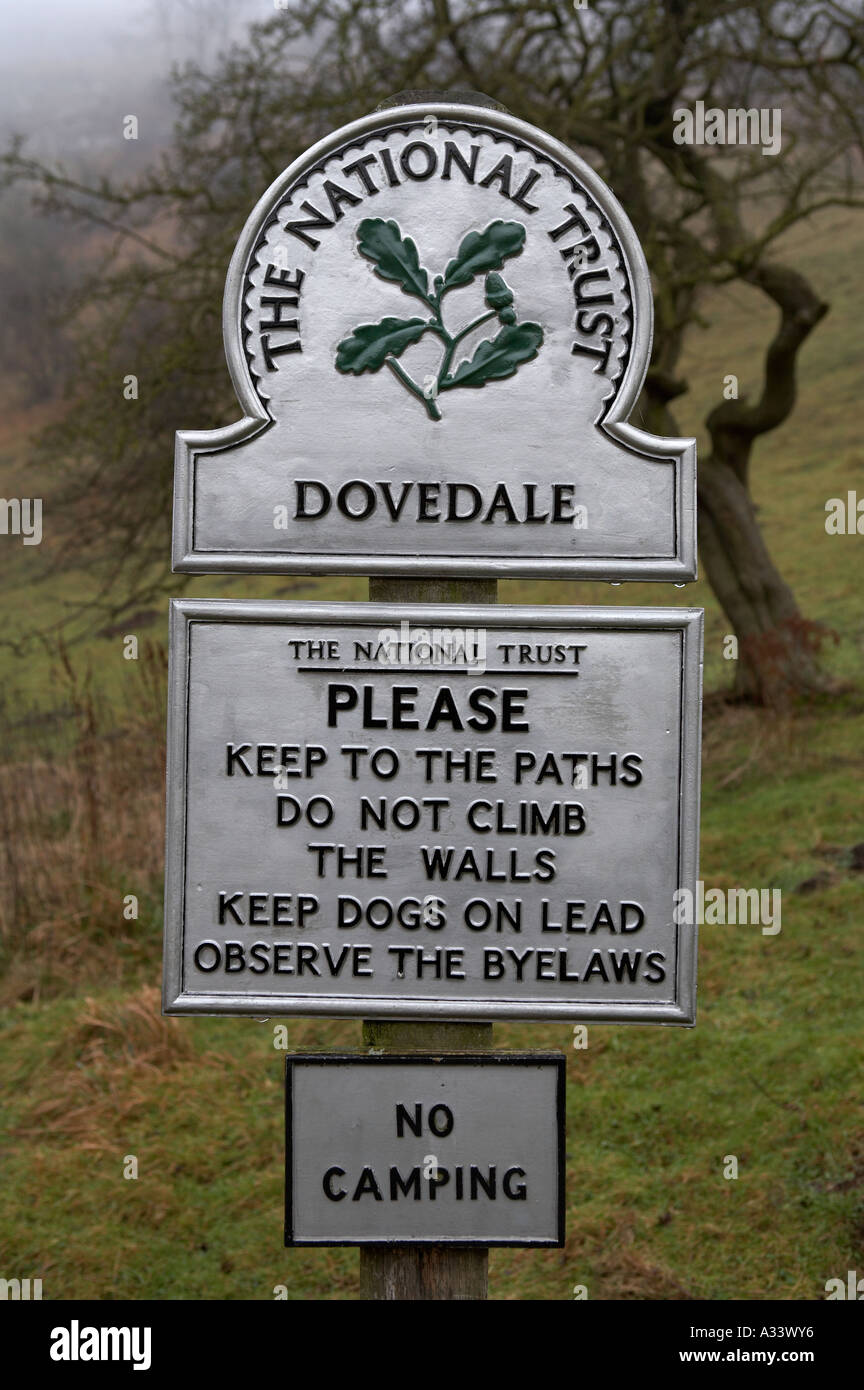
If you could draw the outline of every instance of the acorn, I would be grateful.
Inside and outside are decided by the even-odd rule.
[[[485,302],[490,308],[498,310],[506,309],[513,304],[513,293],[507,285],[502,276],[494,272],[489,272],[485,280]]]

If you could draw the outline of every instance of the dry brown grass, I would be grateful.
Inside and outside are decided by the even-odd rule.
[[[124,999],[108,1002],[85,998],[81,1011],[61,1034],[50,1058],[54,1082],[51,1095],[31,1106],[14,1132],[17,1138],[69,1142],[84,1151],[114,1153],[131,1123],[153,1104],[153,1082],[195,1055],[190,1031],[179,1020],[161,1017],[159,989],[145,985]]]
[[[58,647],[55,692],[58,715],[52,723],[17,731],[5,741],[6,760],[0,766],[0,944],[4,967],[0,1004],[50,997],[86,982],[117,983],[123,978],[125,963],[154,949],[154,897],[162,871],[164,832],[164,704],[165,660],[161,648],[147,643],[129,669],[130,698],[121,723],[93,693],[91,681],[77,670],[64,647]],[[124,897],[135,894],[139,901],[138,919],[124,918]],[[59,752],[48,742],[47,729],[63,749]]]

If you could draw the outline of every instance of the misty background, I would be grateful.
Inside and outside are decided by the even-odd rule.
[[[37,7],[14,0],[0,10],[0,135],[5,145],[13,134],[27,133],[27,149],[45,159],[73,158],[84,163],[135,152],[135,142],[122,140],[122,117],[131,113],[139,116],[139,153],[150,151],[170,137],[173,116],[170,95],[171,68],[190,59],[207,66],[228,43],[248,29],[250,23],[272,16],[278,9],[273,0],[115,0],[42,0]]]

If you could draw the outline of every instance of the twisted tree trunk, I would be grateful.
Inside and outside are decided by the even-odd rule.
[[[774,300],[781,312],[778,328],[766,351],[764,379],[759,401],[751,406],[746,399],[723,401],[710,412],[705,422],[712,442],[711,453],[698,464],[698,519],[700,564],[722,607],[738,643],[734,698],[771,706],[783,705],[793,696],[828,692],[836,687],[819,665],[819,650],[827,634],[824,627],[803,617],[791,590],[774,565],[759,526],[749,488],[749,464],[755,440],[787,420],[796,400],[796,366],[799,349],[828,310],[801,274],[778,264],[754,266],[741,277]],[[677,347],[669,354],[658,355],[646,381],[643,403],[649,429],[665,434],[679,434],[669,403],[688,390],[687,383],[676,379],[659,364],[677,357]]]
[[[712,440],[712,454],[700,463],[698,485],[700,559],[708,579],[738,639],[735,696],[768,706],[783,703],[792,695],[825,692],[834,686],[819,665],[818,656],[825,629],[803,617],[793,594],[773,564],[758,523],[748,485],[751,452],[757,437],[780,426],[792,411],[796,397],[796,362],[801,345],[828,311],[802,274],[777,264],[754,267],[743,277],[770,297],[780,308],[780,323],[766,353],[763,387],[759,401],[751,406],[745,399],[725,401],[713,409],[705,421]]]

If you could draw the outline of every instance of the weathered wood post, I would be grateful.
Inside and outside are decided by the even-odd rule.
[[[369,1300],[482,1300],[488,1296],[488,1251],[484,1249],[410,1245],[370,1246],[360,1248],[360,1297]],[[491,1023],[420,1023],[365,1020],[362,1026],[362,1044],[375,1052],[421,1051],[426,1053],[491,1050],[493,1029]],[[497,580],[448,580],[397,578],[369,578],[369,600],[384,603],[491,604],[497,602]]]
[[[406,1245],[365,1245],[360,1248],[360,1294],[366,1300],[482,1300],[487,1297],[488,1277],[488,1250],[469,1247]],[[451,1052],[487,1050],[492,1048],[492,1025],[485,1023],[409,1023],[364,1021],[362,1029],[362,1044],[376,1053],[417,1051],[429,1055]]]
[[[360,1295],[367,1300],[486,1299],[488,1286],[488,1250],[472,1248],[405,1246],[363,1246],[360,1251]],[[419,1024],[366,1020],[362,1026],[362,1041],[370,1050],[442,1052],[486,1050],[493,1046],[491,1023],[429,1023]],[[497,579],[426,579],[371,577],[369,581],[369,600],[384,603],[492,604],[497,602]],[[390,105],[452,100],[452,93],[407,93],[384,105]],[[494,105],[471,93],[462,100],[481,105]]]

